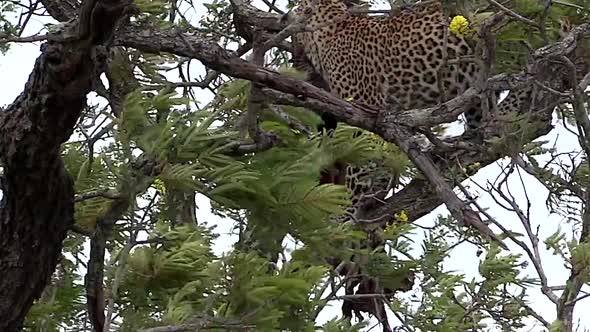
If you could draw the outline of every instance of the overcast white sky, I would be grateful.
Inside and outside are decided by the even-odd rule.
[[[6,56],[0,56],[0,106],[9,105],[22,90],[39,52],[39,43],[33,44],[13,45]],[[524,174],[524,186],[531,201],[531,220],[534,225],[539,225],[539,232],[542,240],[560,227],[564,230],[571,230],[571,226],[560,216],[550,214],[545,205],[548,191],[531,177]],[[232,225],[232,220],[224,220],[210,213],[210,204],[204,196],[197,197],[199,222],[217,225],[217,232],[222,235],[215,244],[215,253],[221,253],[230,249],[237,237],[229,235]],[[475,247],[468,245],[462,245],[455,250],[445,263],[447,269],[464,274],[470,278],[478,276],[478,265],[479,259],[475,254]],[[567,279],[567,273],[560,258],[554,256],[541,245],[544,267],[547,273],[550,286],[563,285]],[[483,206],[490,207],[491,214],[505,226],[515,231],[525,233],[516,216],[498,208],[491,197],[480,191],[479,203]],[[556,145],[560,151],[569,151],[577,148],[577,142],[575,137],[558,124],[557,129],[542,139]],[[531,306],[550,322],[555,319],[555,307],[538,291],[530,291]],[[493,181],[501,171],[499,165],[491,165],[478,172],[472,179],[483,185],[487,180]],[[580,331],[590,328],[590,317],[582,314],[590,304],[590,298],[577,304],[576,319],[580,320]],[[520,199],[521,207],[526,208],[525,193],[518,177],[512,176],[509,181],[513,195]],[[422,225],[431,225],[438,214],[447,214],[447,209],[441,206],[417,222]],[[340,314],[339,303],[323,311],[319,319],[322,322]],[[42,23],[34,19],[23,35],[35,34],[41,29]],[[532,322],[523,331],[544,331],[541,326]],[[197,7],[198,13],[191,15],[197,20],[205,11],[199,1]],[[422,235],[418,232],[414,238],[418,240],[414,254],[419,255],[420,250],[419,245]],[[537,277],[531,264],[522,274]],[[206,103],[211,94],[202,94],[200,102]],[[508,243],[512,252],[521,252],[516,246]],[[202,73],[203,69],[200,65],[193,74]],[[391,316],[391,321],[396,322],[395,318]],[[259,8],[267,8],[260,4]]]

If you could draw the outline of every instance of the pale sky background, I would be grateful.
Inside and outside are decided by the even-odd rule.
[[[13,44],[10,51],[4,56],[0,55],[0,106],[5,106],[11,103],[22,90],[39,52],[40,43],[32,44]],[[534,225],[533,230],[538,224],[541,241],[560,228],[570,235],[572,227],[563,217],[549,213],[545,205],[548,191],[530,176],[523,174],[524,185],[532,203],[531,210],[531,221]],[[214,250],[218,255],[229,250],[238,237],[229,233],[234,223],[211,214],[209,200],[200,194],[197,198],[198,209],[197,214],[199,222],[217,226],[216,231],[222,236],[215,242]],[[446,269],[467,275],[468,279],[478,276],[478,264],[480,259],[475,255],[475,247],[465,244],[456,248],[445,262]],[[490,213],[506,227],[514,231],[525,233],[516,216],[498,207],[491,197],[480,191],[467,180],[463,183],[473,189],[472,193],[480,195],[479,204],[490,209]],[[542,253],[544,267],[551,286],[564,285],[568,275],[561,258],[553,256],[541,242],[540,249]],[[557,129],[541,139],[549,141],[548,146],[556,145],[559,151],[579,150],[576,137],[564,129],[562,125],[555,121]],[[533,289],[529,293],[531,306],[547,320],[551,322],[555,319],[555,306],[538,291]],[[485,167],[471,179],[483,185],[488,181],[493,181],[499,173],[501,168],[499,163]],[[590,317],[583,315],[585,308],[590,308],[590,297],[577,304],[575,315],[580,324],[578,331],[590,330]],[[513,195],[518,198],[522,209],[526,208],[525,192],[519,178],[512,175],[509,182]],[[340,303],[335,303],[320,314],[318,324],[340,315]],[[440,206],[431,213],[416,222],[421,225],[431,225],[439,214],[448,215],[445,206]],[[37,18],[33,18],[23,36],[34,34],[41,30],[42,24]],[[413,255],[420,255],[420,242],[423,236],[419,229],[413,237],[417,241]],[[531,320],[529,325],[520,331],[544,331],[541,325]],[[197,13],[188,16],[196,20],[205,13],[202,2],[196,1]],[[531,277],[537,277],[531,263],[522,273]],[[204,72],[202,65],[196,66],[194,61],[192,78]],[[211,97],[210,93],[199,94],[199,102],[206,103]],[[522,252],[508,240],[506,242],[513,253]],[[267,8],[258,1],[253,2],[260,8]],[[390,321],[396,324],[397,320],[390,313]],[[375,327],[370,331],[379,331],[381,327]],[[292,247],[292,243],[285,241],[287,247]],[[547,160],[547,157],[538,159],[542,161]],[[587,286],[584,291],[590,291]]]

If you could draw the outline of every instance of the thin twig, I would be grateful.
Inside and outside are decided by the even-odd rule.
[[[527,18],[517,13],[494,0],[488,0],[489,3],[494,6],[498,8],[504,12],[508,15],[524,23],[534,27],[536,28],[540,28],[538,23]]]

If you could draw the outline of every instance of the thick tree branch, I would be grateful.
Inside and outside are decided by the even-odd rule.
[[[94,331],[99,332],[104,331],[105,317],[104,312],[105,308],[104,289],[104,265],[106,248],[107,242],[111,236],[112,230],[115,224],[130,207],[135,201],[135,197],[149,187],[153,179],[151,173],[158,173],[160,168],[156,165],[151,167],[151,171],[147,174],[139,170],[143,165],[135,166],[130,180],[123,183],[118,191],[122,193],[119,197],[110,202],[109,208],[97,219],[96,228],[90,242],[90,252],[85,279],[85,283],[88,313]],[[142,159],[141,155],[138,159]]]
[[[287,26],[286,24],[280,21],[280,15],[273,13],[263,11],[242,0],[230,0],[235,18],[233,18],[243,24],[246,24],[266,30],[270,32],[278,32]]]
[[[321,108],[335,115],[339,121],[374,132],[378,110],[367,106],[349,102],[339,99],[329,93],[301,80],[282,75],[275,71],[255,65],[233,55],[211,41],[197,36],[181,36],[173,30],[164,31],[146,23],[146,24],[131,24],[123,29],[116,40],[116,44],[136,48],[142,51],[155,53],[168,52],[187,57],[198,59],[208,67],[233,77],[250,80],[263,86],[295,96],[300,99],[299,105],[303,105],[317,111]],[[434,125],[450,121],[451,117],[461,113],[460,103],[470,102],[476,96],[476,91],[470,88],[466,93],[446,103],[436,107],[422,110],[412,110],[402,113],[400,120],[396,113],[395,123],[410,127],[421,125]],[[536,53],[536,58],[546,58],[550,55],[569,54],[576,46],[576,39],[590,30],[589,25],[585,24],[575,29],[571,36],[563,41],[542,49]],[[499,75],[490,78],[488,84],[490,89],[497,90],[518,87],[529,84],[536,78],[532,75],[525,73],[513,76]],[[382,128],[388,130],[388,121],[383,121]],[[293,103],[289,99],[286,103]],[[387,117],[383,120],[392,120]]]
[[[182,56],[199,59],[204,65],[210,68],[236,78],[246,79],[270,88],[295,95],[318,100],[330,104],[330,110],[335,112],[342,121],[364,128],[372,128],[377,111],[370,108],[352,104],[334,97],[329,93],[301,80],[282,75],[277,72],[254,64],[232,55],[232,54],[211,41],[197,36],[185,36],[181,38],[178,32],[171,30],[164,31],[147,23],[145,24],[132,24],[123,29],[116,39],[116,44],[135,48],[145,52],[150,52],[154,53],[167,52]]]
[[[433,125],[445,122],[462,111],[461,103],[468,103],[477,97],[478,92],[471,88],[464,94],[448,102],[436,107],[424,110],[412,110],[404,114],[401,119],[397,117],[397,113],[384,116],[382,120],[378,118],[379,111],[370,107],[344,101],[306,82],[282,75],[274,71],[246,61],[232,55],[214,43],[197,36],[186,36],[180,37],[174,31],[163,31],[148,25],[132,25],[122,32],[117,40],[118,44],[132,47],[149,52],[170,52],[179,55],[198,59],[210,68],[234,77],[248,80],[271,89],[263,89],[267,95],[273,95],[275,102],[307,107],[319,113],[329,112],[339,121],[377,133],[388,141],[398,143],[400,129],[413,127],[417,125]],[[538,71],[549,57],[571,54],[576,47],[576,40],[590,32],[590,25],[585,24],[575,29],[562,41],[539,50],[534,54],[531,70],[538,75],[521,74],[511,81],[517,81],[518,85],[531,84],[535,80],[548,79],[548,74]],[[489,164],[500,156],[487,153],[474,157],[458,158],[464,163],[483,160]],[[506,84],[506,75],[499,75],[488,80],[488,88],[495,89]],[[497,125],[489,128],[485,137],[494,137],[502,133],[503,127]],[[551,107],[544,107],[534,111],[541,114],[543,119],[550,119]],[[396,199],[395,206],[404,210],[411,210],[419,197],[412,195],[411,206],[401,207]],[[551,125],[549,124],[532,135],[531,140],[545,133]],[[432,209],[441,203],[439,199],[432,199],[425,207]],[[546,105],[548,101],[547,92],[545,98],[532,105]],[[469,156],[466,151],[456,153],[454,157]],[[459,211],[452,204],[450,210]],[[273,89],[287,94],[274,93]],[[391,216],[390,212],[381,216]],[[556,77],[563,77],[558,72]],[[522,113],[529,113],[528,109]]]
[[[410,132],[403,130],[403,128],[396,128],[396,132],[394,132],[391,138],[409,157],[412,161],[428,179],[436,194],[446,205],[453,217],[463,224],[477,229],[485,238],[495,241],[504,248],[508,249],[503,243],[481,219],[478,214],[471,210],[465,202],[461,201],[453,191],[451,186],[440,173],[431,159],[420,148],[412,137]]]

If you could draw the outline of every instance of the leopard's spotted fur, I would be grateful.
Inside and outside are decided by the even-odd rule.
[[[430,1],[403,10],[399,15],[386,19],[367,16],[357,16],[350,14],[346,5],[339,0],[304,0],[289,14],[300,18],[306,11],[311,13],[306,22],[313,31],[300,33],[294,36],[294,43],[301,45],[312,69],[320,75],[331,92],[342,98],[351,98],[357,102],[381,108],[394,103],[405,109],[410,109],[431,106],[454,97],[466,90],[478,76],[479,70],[473,61],[456,62],[459,57],[469,57],[475,54],[466,41],[449,31],[445,51],[445,25],[448,19],[443,13],[441,4],[437,1]],[[482,119],[480,113],[474,108],[466,113],[467,122],[473,127]],[[446,66],[443,60],[445,54],[448,60]]]

